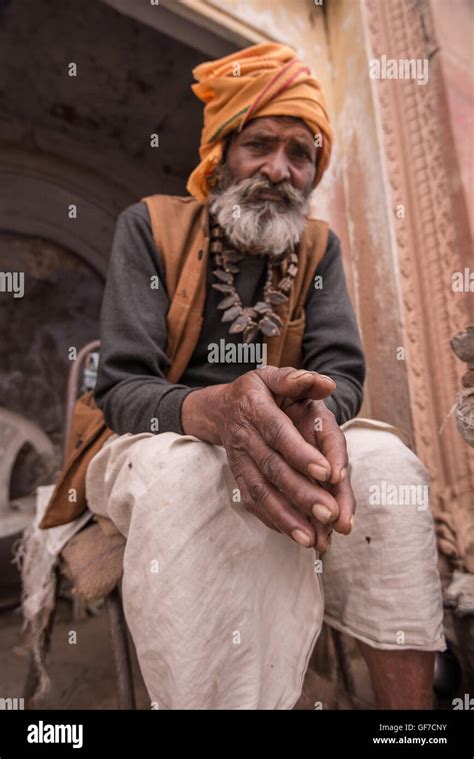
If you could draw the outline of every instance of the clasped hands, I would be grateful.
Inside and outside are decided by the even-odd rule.
[[[351,531],[356,504],[349,477],[346,442],[334,416],[322,399],[331,394],[335,388],[334,380],[315,372],[270,366],[248,372],[230,383],[197,390],[185,397],[182,409],[182,424],[184,432],[223,446],[226,451],[229,464],[240,491],[243,507],[270,528],[286,534],[301,545],[315,548],[322,553],[328,548],[331,530],[346,534]]]

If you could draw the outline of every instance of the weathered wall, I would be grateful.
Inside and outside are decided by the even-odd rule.
[[[360,3],[332,0],[327,6],[328,47],[332,66],[332,97],[337,145],[330,191],[338,201],[340,208],[334,219],[336,228],[347,240],[355,285],[354,294],[368,365],[365,406],[362,413],[395,424],[411,434],[412,426],[408,395],[406,362],[397,359],[397,349],[403,345],[397,272],[393,257],[392,235],[383,154],[380,143],[372,87],[369,79],[365,33]]]
[[[80,346],[96,338],[103,284],[100,277],[78,257],[61,247],[45,240],[0,232],[0,258],[2,270],[25,272],[25,293],[23,299],[2,294],[0,298],[0,343],[1,347],[0,404],[19,414],[26,415],[46,432],[55,446],[58,464],[60,463],[67,373],[71,365],[68,356],[70,346]]]
[[[38,422],[60,449],[66,376],[71,365],[67,353],[69,346],[80,346],[98,335],[100,304],[116,216],[125,207],[152,192],[184,193],[187,176],[196,163],[201,125],[201,106],[190,90],[190,71],[207,56],[94,0],[54,0],[25,4],[14,0],[0,5],[0,246],[0,270],[25,272],[25,296],[15,300],[10,293],[0,293],[0,403]],[[160,135],[160,148],[150,147],[150,134]],[[77,63],[77,77],[68,76],[68,64]],[[78,218],[69,218],[68,205],[76,204]]]
[[[452,155],[454,179],[452,188],[464,196],[472,236],[474,232],[474,70],[473,66],[474,50],[474,4],[469,0],[458,0],[447,2],[440,0],[429,0],[438,49],[437,54],[443,74],[445,96],[455,145],[455,150]],[[473,265],[472,251],[469,250],[470,260],[466,260],[466,265]],[[443,142],[444,135],[440,129],[439,138]]]
[[[127,200],[133,201],[138,195],[156,191],[182,192],[189,169],[195,163],[201,125],[201,107],[190,91],[190,70],[206,58],[202,54],[94,0],[76,3],[71,0],[45,0],[41,3],[30,3],[26,12],[23,4],[15,1],[1,7],[0,84],[3,139],[10,142],[16,128],[29,127],[22,146],[24,151],[58,155],[67,162],[80,164],[114,187],[113,196],[101,199],[113,210],[120,209]],[[162,137],[159,149],[150,147],[150,134],[156,132]],[[68,64],[77,63],[77,76],[68,76]]]

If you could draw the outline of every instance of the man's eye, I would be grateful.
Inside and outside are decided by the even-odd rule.
[[[264,142],[254,141],[247,144],[251,147],[254,147],[259,149],[267,147],[266,146],[266,144]]]
[[[294,153],[295,155],[298,159],[311,160],[311,158],[309,154],[306,150],[302,149],[297,149]]]

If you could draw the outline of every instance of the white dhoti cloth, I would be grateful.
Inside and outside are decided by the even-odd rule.
[[[395,428],[376,421],[355,419],[343,425],[348,447],[351,477],[358,505],[354,527],[349,537],[334,533],[331,548],[322,557],[263,525],[242,507],[224,448],[174,433],[123,435],[109,439],[89,465],[86,486],[89,507],[95,513],[110,518],[126,539],[122,588],[124,610],[151,702],[159,709],[290,709],[300,697],[307,665],[325,617],[327,623],[380,649],[444,650],[442,598],[432,517],[426,501],[412,497],[409,503],[394,505],[394,493],[425,493],[429,475],[417,456],[403,443]]]

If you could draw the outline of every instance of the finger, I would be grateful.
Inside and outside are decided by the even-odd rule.
[[[253,425],[254,432],[262,438],[270,448],[279,452],[285,461],[294,469],[321,482],[327,481],[331,476],[331,469],[330,462],[320,451],[305,440],[286,414],[277,407],[269,399],[269,403],[260,403],[255,406],[251,421]]]
[[[315,549],[321,554],[325,553],[328,549],[330,545],[331,541],[331,534],[333,530],[333,526],[329,525],[323,524],[319,521],[317,519],[311,518],[310,521],[315,531],[316,535]]]
[[[249,439],[248,453],[266,480],[271,483],[284,494],[295,508],[309,516],[313,516],[326,524],[337,519],[339,515],[339,505],[330,492],[308,478],[291,467],[278,452],[269,447],[258,435]]]
[[[241,493],[245,508],[266,524],[268,519],[277,529],[291,537],[298,543],[307,547],[314,546],[316,536],[313,528],[307,519],[297,511],[279,491],[271,483],[267,482],[253,461],[244,454],[240,454],[237,459],[230,454],[228,458],[230,466],[236,480],[242,488]]]
[[[304,439],[313,446],[317,446],[316,434],[315,429],[318,416],[317,411],[319,407],[319,403],[314,400],[289,400],[287,405],[283,404],[282,409],[297,428]]]
[[[339,518],[331,525],[338,533],[347,534],[351,532],[354,522],[356,507],[356,501],[350,480],[349,474],[342,482],[334,486],[328,486],[337,501],[339,506]]]
[[[280,533],[280,530],[275,525],[267,513],[257,506],[251,497],[249,489],[243,475],[235,475],[234,477],[240,492],[241,501],[246,511],[254,515],[268,527],[273,530]]]
[[[348,457],[346,440],[344,434],[341,430],[334,415],[327,409],[322,408],[323,404],[319,404],[315,419],[314,428],[317,444],[328,461],[331,467],[331,475],[328,481],[332,484],[336,484],[343,480],[347,475],[348,467]]]
[[[268,527],[278,532],[280,532],[271,519],[270,516],[255,504],[249,490],[246,478],[250,473],[247,460],[248,456],[234,451],[231,453],[227,451],[227,459],[235,480],[238,486],[241,500],[246,510],[253,514]]]
[[[293,398],[310,398],[316,400],[326,397],[332,393],[336,387],[336,383],[328,376],[315,372],[304,370],[296,370],[291,367],[286,367],[280,368],[269,366],[255,371],[272,393],[276,396],[283,396]]]

